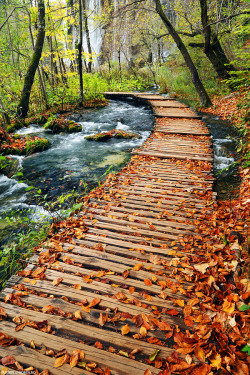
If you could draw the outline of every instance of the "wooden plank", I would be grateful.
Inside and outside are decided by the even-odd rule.
[[[135,182],[135,183],[129,185],[127,184],[119,184],[119,183],[114,186],[110,192],[114,193],[117,192],[121,194],[123,194],[123,193],[131,190],[135,192],[141,192],[141,194],[147,194],[147,196],[152,197],[150,196],[157,197],[160,195],[164,197],[165,198],[176,198],[176,200],[179,200],[188,199],[193,202],[199,202],[199,203],[204,199],[204,195],[201,200],[201,198],[199,194],[194,192],[189,189],[189,191],[177,189],[169,189],[165,184],[165,187],[161,186],[154,186],[153,188],[148,184],[140,184]]]
[[[160,223],[153,225],[154,228],[150,227],[153,223],[148,220],[145,224],[140,222],[136,216],[136,221],[131,221],[127,218],[124,220],[117,216],[114,218],[112,214],[112,217],[107,216],[98,214],[90,213],[88,213],[89,218],[84,218],[85,221],[86,219],[93,220],[98,220],[98,222],[107,223],[108,223],[112,224],[112,228],[113,228],[113,224],[118,225],[125,225],[137,230],[140,228],[140,229],[148,231],[149,229],[148,235],[153,233],[154,235],[163,233],[167,235],[167,233],[171,233],[176,234],[176,236],[190,233],[190,230],[187,228],[175,228],[174,225],[170,226],[169,225],[161,226]],[[96,224],[97,222],[93,223]],[[87,220],[86,223],[87,225]]]
[[[174,228],[185,229],[191,229],[189,230],[195,229],[195,225],[179,223],[175,221],[171,221],[167,220],[166,219],[165,217],[161,217],[159,221],[159,214],[155,220],[155,214],[152,215],[150,212],[144,211],[137,211],[126,209],[122,207],[115,206],[109,205],[109,209],[103,209],[103,205],[100,204],[98,208],[96,206],[94,207],[89,206],[88,211],[91,212],[96,212],[102,214],[110,215],[125,218],[132,220],[130,221],[136,220],[143,223],[147,223],[150,219],[150,223],[159,225],[165,227],[165,226],[169,226]]]
[[[114,284],[107,284],[100,281],[95,281],[95,280],[89,283],[85,281],[82,277],[76,276],[75,277],[74,273],[81,273],[81,270],[83,275],[90,275],[94,272],[91,269],[81,268],[74,265],[58,262],[57,266],[63,269],[63,271],[71,272],[73,274],[59,272],[55,270],[51,269],[46,270],[46,275],[47,279],[52,281],[59,278],[63,277],[64,282],[73,286],[77,284],[87,289],[97,291],[104,294],[109,294],[109,296],[115,295],[119,292],[126,294],[126,289],[119,286],[121,285],[125,285],[134,287],[138,289],[157,296],[161,293],[161,287],[154,284],[150,286],[139,280],[133,279],[128,277],[126,280],[121,276],[117,275],[108,274],[102,277],[99,277],[100,280],[107,278]],[[137,315],[148,310],[151,311],[151,306],[150,301],[143,300],[145,307],[137,306],[133,305],[133,295],[130,297],[128,293],[128,298],[130,298],[130,302],[129,306],[126,302],[121,301],[121,305],[117,305],[118,309],[124,308],[121,311],[129,312],[133,315]],[[173,298],[181,297],[182,299],[187,300],[187,298],[179,292],[174,293],[170,288],[163,289],[167,292],[167,296]],[[164,304],[166,301],[166,305],[169,309],[169,306],[166,300],[164,300]],[[122,306],[125,305],[126,309]]]
[[[203,118],[199,115],[188,109],[184,109],[176,108],[177,109],[171,108],[154,108],[154,115],[158,117],[162,117],[181,118],[196,119],[200,119]]]
[[[38,369],[40,371],[47,369],[51,372],[52,375],[69,375],[73,374],[78,375],[89,375],[90,373],[85,370],[75,367],[72,370],[69,364],[65,364],[64,366],[59,368],[55,368],[54,365],[55,359],[41,354],[36,350],[25,347],[21,345],[20,346],[0,347],[0,355],[2,358],[11,354],[15,359],[18,362],[25,368],[33,367]],[[7,322],[0,322],[1,331],[7,334],[12,334],[13,337],[20,337],[29,345],[31,340],[30,338],[29,342],[27,337],[31,330],[31,329],[25,328],[25,338],[24,336],[24,332],[21,334],[14,331],[13,323]],[[2,375],[15,374],[22,374],[23,372],[11,369],[7,373],[1,372]],[[40,342],[33,333],[33,337],[36,343],[40,343],[44,345],[44,342]],[[37,337],[41,337],[38,332]]]
[[[81,337],[81,340],[100,341],[105,344],[111,345],[117,349],[124,349],[131,352],[131,348],[138,348],[144,356],[149,356],[156,350],[161,349],[163,356],[170,356],[174,350],[167,347],[164,338],[163,340],[164,346],[155,345],[141,340],[135,339],[129,336],[124,336],[120,333],[101,329],[93,326],[90,327],[82,322],[76,322],[70,319],[62,319],[59,316],[55,315],[41,313],[35,314],[34,312],[33,317],[34,320],[39,318],[42,321],[47,320],[56,330],[57,334],[64,333],[65,335],[70,334],[68,335],[74,334],[76,339]],[[22,300],[26,300],[30,302],[30,304],[41,308],[45,306],[47,299],[35,296],[30,296],[27,298],[22,298]],[[52,306],[59,308],[66,305],[59,299],[51,299],[50,301]],[[2,325],[0,321],[0,332],[7,333],[3,326],[7,323],[5,321]],[[19,338],[17,334],[14,330],[16,325],[11,323],[13,333],[15,332],[15,337]],[[21,316],[25,317],[26,309],[20,310]],[[73,312],[77,311],[77,305],[74,309]],[[33,336],[37,331],[32,330]],[[137,333],[139,333],[139,329],[137,329]]]
[[[214,159],[211,157],[201,157],[194,155],[191,157],[187,155],[184,155],[180,153],[172,153],[150,152],[137,150],[133,150],[132,153],[132,154],[137,155],[141,155],[157,157],[162,158],[170,158],[187,160],[191,159],[192,160],[211,161]]]
[[[173,100],[167,99],[169,100],[149,100],[150,106],[151,104],[153,108],[156,107],[162,107],[179,108],[189,108],[189,106],[179,102],[180,101]]]
[[[93,361],[97,363],[100,367],[104,367],[108,366],[114,374],[121,375],[121,374],[128,375],[130,372],[143,375],[147,368],[152,368],[152,367],[119,355],[102,350],[96,348],[79,342],[75,342],[71,340],[49,334],[33,329],[29,327],[25,327],[22,331],[15,332],[12,328],[9,332],[10,335],[13,331],[13,336],[19,338],[28,345],[29,345],[32,338],[37,346],[46,346],[54,350],[58,351],[66,347],[70,354],[72,354],[73,350],[78,349],[83,350],[85,357],[85,361],[91,362]],[[17,316],[21,314],[32,320],[36,319],[44,320],[49,317],[50,321],[57,319],[63,328],[66,322],[63,318],[37,312],[36,314],[29,310],[9,305],[8,311],[8,315]],[[4,354],[7,351],[15,357],[19,362],[26,361],[25,353],[28,349],[30,355],[30,349],[26,348],[20,352],[15,350],[11,351],[12,347],[8,347],[8,350],[5,349]],[[3,350],[0,346],[0,354],[3,354]],[[31,364],[29,355],[27,364]],[[54,375],[54,368],[50,368],[50,369]],[[157,369],[153,368],[154,372],[158,373]],[[34,355],[39,355],[35,350]],[[63,366],[59,369],[62,373]],[[15,348],[23,348],[21,345]],[[49,357],[44,356],[46,360]],[[34,358],[33,364],[36,363]],[[76,372],[79,374],[83,372]]]

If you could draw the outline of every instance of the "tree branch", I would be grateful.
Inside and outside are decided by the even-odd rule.
[[[0,27],[0,32],[2,29],[8,21],[9,19],[12,15],[16,9],[25,8],[27,7],[25,6],[17,6],[16,8],[15,6],[9,15],[4,22]]]

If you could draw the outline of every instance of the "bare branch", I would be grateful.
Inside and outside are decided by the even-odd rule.
[[[12,15],[16,9],[25,8],[27,7],[25,6],[17,6],[16,8],[15,6],[9,15],[4,22],[0,27],[0,32],[2,29],[8,21],[9,19]]]

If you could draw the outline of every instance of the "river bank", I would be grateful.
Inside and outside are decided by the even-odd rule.
[[[237,272],[246,275],[250,273],[249,265],[250,231],[249,215],[250,201],[250,136],[249,113],[249,92],[236,92],[224,97],[216,97],[212,100],[214,106],[201,110],[210,115],[218,116],[224,120],[230,120],[235,129],[240,133],[241,137],[237,150],[239,154],[238,164],[239,166],[240,183],[238,187],[237,192],[233,199],[226,201],[218,201],[218,210],[217,215],[220,219],[221,226],[224,227],[226,239],[230,237],[230,232],[234,232],[238,239],[239,245],[238,252],[242,258],[241,267],[239,263]]]

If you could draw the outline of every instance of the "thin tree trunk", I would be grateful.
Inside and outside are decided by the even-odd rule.
[[[1,98],[0,96],[0,110],[2,117],[4,125],[2,128],[7,135],[6,129],[7,131],[7,126],[10,125],[10,119],[8,113],[7,113]]]
[[[9,42],[11,50],[11,57],[13,68],[15,65],[14,55],[13,46],[12,40],[9,24],[9,19],[7,22],[7,26],[8,34]],[[7,12],[5,7],[4,6],[5,13],[6,19],[7,17]]]
[[[216,34],[212,34],[211,26],[209,24],[208,11],[207,4],[207,0],[200,0],[201,15],[201,19],[203,28],[203,32],[205,40],[204,47],[204,52],[210,61],[214,68],[219,78],[224,79],[230,79],[230,71],[234,70],[236,69],[232,66],[227,58],[223,49]]]
[[[82,2],[83,1],[79,0],[79,40],[77,45],[78,53],[77,59],[78,65],[77,63],[78,68],[79,80],[79,105],[82,106],[83,104],[83,81],[82,62],[82,51],[83,37],[82,18]]]
[[[200,104],[205,107],[210,106],[211,102],[209,97],[201,81],[197,70],[188,51],[186,47],[182,41],[179,35],[165,14],[162,7],[160,0],[154,0],[156,6],[156,10],[158,14],[162,20],[169,33],[174,40],[184,59],[187,66],[190,71],[193,83],[199,96]]]
[[[86,5],[85,0],[82,0],[82,7],[84,19],[84,26],[86,34],[87,46],[89,55],[88,62],[88,68],[87,70],[90,74],[92,70],[92,49],[91,45],[89,29],[88,24],[88,19]]]
[[[17,117],[24,118],[26,117],[29,110],[29,104],[31,91],[35,76],[36,70],[37,70],[42,53],[45,35],[45,7],[44,0],[38,0],[38,33],[36,41],[35,47],[31,61],[26,74],[22,91],[20,101],[18,105],[17,112]]]
[[[42,76],[41,70],[38,64],[38,74],[40,87],[42,94],[43,99],[45,104],[46,109],[48,109],[48,102],[46,92],[46,90]],[[33,51],[35,50],[35,45],[32,31],[31,24],[30,14],[28,14],[29,20],[29,29],[30,35]]]

